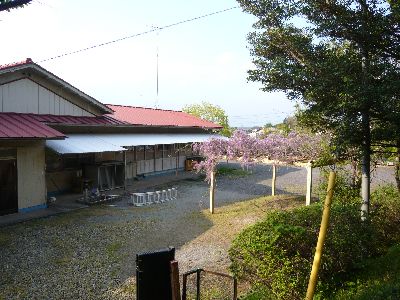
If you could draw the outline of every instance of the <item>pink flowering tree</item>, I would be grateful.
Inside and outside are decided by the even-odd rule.
[[[290,164],[297,162],[306,162],[318,159],[323,151],[322,142],[323,137],[318,135],[312,135],[293,132],[286,136],[279,134],[271,134],[264,138],[260,139],[251,136],[242,131],[235,131],[230,139],[222,138],[214,138],[208,141],[201,143],[194,143],[193,150],[206,159],[194,166],[197,171],[205,171],[207,180],[211,183],[212,189],[214,186],[214,179],[216,167],[219,161],[224,159],[237,160],[244,166],[252,165],[260,161],[271,160],[274,166],[274,175],[275,173],[275,164],[279,163]],[[211,197],[213,197],[214,191],[210,191],[210,210],[211,208]],[[273,180],[273,196],[275,185]]]
[[[237,160],[244,166],[253,164],[266,159],[287,164],[316,160],[321,154],[323,150],[321,144],[323,136],[297,133],[293,132],[286,136],[279,134],[269,134],[266,138],[260,139],[250,136],[242,131],[236,131],[230,139],[222,138],[214,138],[205,142],[193,144],[193,150],[206,159],[195,166],[197,171],[205,170],[208,180],[210,175],[215,169],[219,161],[223,159]]]

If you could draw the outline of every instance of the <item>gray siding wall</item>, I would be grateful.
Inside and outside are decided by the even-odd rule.
[[[155,172],[172,170],[176,169],[177,158],[173,157],[166,157],[168,158],[161,159],[144,160],[137,161],[137,170],[136,175],[151,173]],[[184,168],[184,164],[185,162],[186,156],[182,155],[179,157],[179,161],[178,168]],[[154,164],[156,168],[154,171]]]
[[[32,81],[28,79],[21,79],[6,84],[0,85],[0,112],[32,113],[39,114],[63,115],[80,116],[94,116],[90,113],[60,96]]]

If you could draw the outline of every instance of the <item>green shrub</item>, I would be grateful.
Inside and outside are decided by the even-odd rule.
[[[234,241],[229,252],[232,263],[231,270],[237,277],[249,280],[255,289],[243,299],[249,300],[254,299],[300,299],[304,297],[310,273],[322,215],[322,202],[313,205],[296,209],[291,211],[275,211],[268,214],[264,220],[242,231]],[[384,186],[377,189],[371,194],[371,203],[370,218],[362,223],[360,216],[360,207],[361,201],[357,193],[349,187],[343,174],[339,174],[338,183],[335,189],[335,198],[332,206],[330,222],[327,238],[324,248],[317,290],[319,299],[331,298],[334,291],[343,287],[347,290],[348,285],[353,282],[355,274],[365,272],[369,267],[366,258],[375,257],[386,252],[389,246],[400,242],[400,194],[394,186]],[[380,291],[386,295],[387,290],[392,293],[392,285],[387,286],[382,282]],[[362,287],[362,282],[355,285]]]
[[[350,183],[351,182],[351,178],[350,170],[343,167],[337,167],[336,170],[335,189],[333,199],[334,203],[340,202],[347,203],[361,203],[360,189],[356,187],[352,187]],[[322,201],[325,199],[327,191],[328,180],[330,169],[327,167],[322,167],[320,170],[320,182],[316,189],[317,190],[318,198]]]
[[[379,243],[382,248],[393,245],[395,243],[400,241],[400,193],[394,185],[387,185],[377,188],[371,195],[371,208],[370,219],[376,229],[379,233]]]
[[[377,258],[369,259],[365,264],[365,268],[353,274],[351,280],[345,284],[344,288],[331,295],[328,299],[340,300],[347,299],[367,300],[376,299],[400,299],[400,244],[392,247],[383,255]],[[327,297],[321,297],[321,299],[327,299]]]
[[[231,270],[236,276],[249,280],[254,286],[261,285],[267,287],[277,299],[300,299],[304,297],[307,286],[318,236],[322,213],[322,204],[315,204],[310,206],[300,208],[290,211],[275,211],[268,214],[264,220],[242,231],[232,244],[229,254],[232,262]],[[323,283],[318,286],[319,291],[332,288],[350,271],[358,267],[365,258],[374,255],[377,248],[375,244],[376,234],[368,222],[362,222],[360,217],[359,206],[352,203],[332,205],[330,224],[318,279]]]
[[[258,287],[254,287],[252,290],[242,297],[239,298],[239,300],[275,300],[275,298],[267,288],[263,286],[256,286]]]

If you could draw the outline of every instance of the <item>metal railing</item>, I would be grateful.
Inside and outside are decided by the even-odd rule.
[[[201,290],[201,272],[207,273],[231,279],[233,282],[233,295],[232,299],[237,300],[237,279],[230,275],[218,272],[203,269],[199,268],[200,269],[196,269],[183,273],[182,278],[183,282],[182,291],[182,300],[187,300],[187,282],[188,276],[193,275],[191,274],[196,274],[196,300],[200,300]]]

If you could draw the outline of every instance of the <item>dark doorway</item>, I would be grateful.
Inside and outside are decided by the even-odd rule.
[[[0,215],[10,214],[18,211],[17,181],[17,165],[15,159],[8,159],[4,160],[0,159]]]

